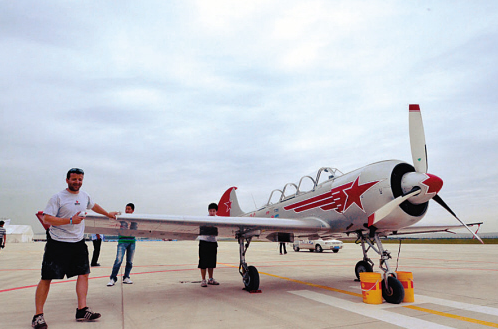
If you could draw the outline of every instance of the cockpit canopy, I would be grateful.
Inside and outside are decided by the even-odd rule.
[[[341,171],[335,168],[325,167],[321,167],[317,173],[316,178],[311,177],[310,175],[306,175],[302,177],[299,181],[297,185],[294,183],[288,183],[284,186],[282,190],[278,189],[273,190],[271,193],[266,206],[284,201],[295,197],[302,194],[313,191],[320,185],[328,181],[333,180],[337,177],[343,175]],[[278,197],[278,201],[274,199]],[[276,196],[274,198],[274,193]]]

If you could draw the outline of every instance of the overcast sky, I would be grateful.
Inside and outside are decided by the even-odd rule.
[[[136,212],[184,215],[206,215],[208,202],[217,202],[226,188],[237,185],[242,209],[248,211],[267,202],[270,192],[328,165],[345,173],[379,160],[398,159],[411,163],[408,123],[408,105],[414,103],[421,105],[428,152],[429,172],[441,177],[445,184],[439,194],[464,222],[485,221],[480,232],[498,232],[498,64],[498,1],[173,1],[0,1],[0,147],[0,217],[11,218],[13,224],[31,224],[36,232],[43,231],[33,214],[44,209],[50,196],[67,187],[64,176],[71,166],[85,169],[84,189],[107,210],[123,210],[127,201],[136,203]],[[424,222],[449,224],[457,222],[433,201]]]

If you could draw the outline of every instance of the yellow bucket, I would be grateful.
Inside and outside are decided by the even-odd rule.
[[[382,281],[382,277],[380,273],[366,272],[362,272],[360,275],[361,286],[363,299],[363,303],[374,304],[382,304],[382,290],[381,285]]]
[[[396,271],[397,279],[400,281],[404,288],[405,292],[405,296],[403,300],[403,302],[414,302],[414,287],[413,276],[412,272],[410,272]]]

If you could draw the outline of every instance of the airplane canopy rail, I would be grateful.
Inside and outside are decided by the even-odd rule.
[[[267,203],[265,206],[268,206],[272,204],[271,199],[272,201],[273,194],[276,192],[280,193],[280,197],[278,203],[295,197],[301,194],[308,193],[306,192],[314,191],[319,184],[322,174],[328,174],[327,179],[323,183],[327,181],[332,180],[339,176],[344,175],[341,171],[336,168],[322,167],[318,171],[315,179],[308,175],[303,176],[299,181],[298,185],[291,183],[287,183],[282,190],[278,189],[273,190],[271,193]],[[311,190],[307,191],[302,191],[301,187],[304,180],[311,180],[313,186]],[[286,195],[285,193],[289,186],[295,188],[295,193],[290,195]]]

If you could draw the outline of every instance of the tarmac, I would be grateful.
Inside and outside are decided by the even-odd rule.
[[[354,266],[362,257],[361,246],[346,242],[339,253],[328,251],[321,253],[305,251],[295,252],[288,246],[286,255],[279,255],[277,243],[253,242],[246,253],[247,264],[256,266],[260,274],[260,293],[245,292],[239,271],[238,243],[229,241],[219,242],[218,263],[213,276],[221,285],[204,288],[200,286],[200,274],[197,268],[197,241],[138,241],[136,250],[130,285],[122,284],[121,277],[115,286],[107,287],[116,252],[116,242],[103,242],[99,261],[101,266],[92,268],[89,281],[88,306],[103,315],[98,321],[80,323],[75,321],[76,298],[74,278],[53,281],[45,307],[45,318],[50,329],[187,328],[363,328],[498,328],[498,245],[450,245],[402,244],[398,260],[399,245],[383,244],[393,255],[390,265],[398,270],[413,273],[415,302],[411,303],[372,305],[363,302],[360,282],[355,281]],[[8,244],[0,253],[0,329],[31,328],[36,287],[39,280],[45,242]],[[378,272],[378,256],[371,251],[369,255],[375,263],[374,271]],[[88,242],[90,255],[93,249],[92,244]],[[125,271],[123,262],[120,275]]]

